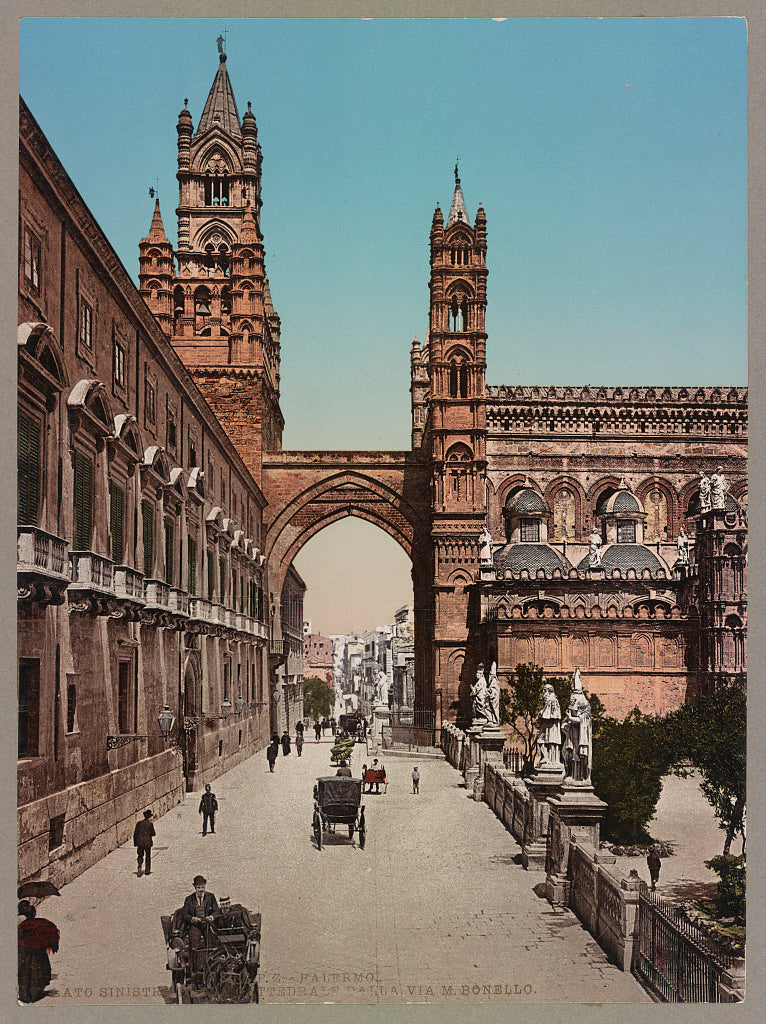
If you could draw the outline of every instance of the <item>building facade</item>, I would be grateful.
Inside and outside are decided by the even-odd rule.
[[[432,221],[429,335],[422,349],[416,338],[411,353],[412,445],[432,469],[431,665],[421,669],[417,701],[427,707],[438,694],[446,718],[470,716],[469,690],[479,663],[497,662],[501,683],[522,663],[534,662],[551,675],[569,675],[576,666],[610,713],[622,716],[637,705],[645,712],[664,713],[709,687],[715,677],[744,674],[746,622],[747,391],[732,387],[514,387],[485,385],[487,219],[481,206],[471,225],[456,168],[455,191],[446,224],[438,206]],[[699,482],[718,474],[726,480],[725,508],[703,513]]]
[[[334,686],[334,655],[332,638],[315,633],[304,634],[303,643],[303,658],[304,676],[319,678]]]
[[[196,788],[260,748],[269,739],[268,580],[262,552],[264,495],[149,310],[23,102],[20,107],[18,402],[18,822],[20,879],[43,876],[64,883],[131,836],[136,817],[147,807],[159,815]],[[167,707],[175,722],[168,738],[162,735],[158,715]],[[151,234],[164,233],[157,208]]]

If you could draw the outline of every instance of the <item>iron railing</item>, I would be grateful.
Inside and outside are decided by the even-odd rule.
[[[639,893],[638,920],[638,940],[635,946],[633,972],[665,1002],[719,1002],[719,983],[724,972],[733,966],[734,958],[721,954],[707,939],[703,932],[650,890],[644,890]]]

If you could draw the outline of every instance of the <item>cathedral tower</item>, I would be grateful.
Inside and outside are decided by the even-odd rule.
[[[421,354],[413,347],[413,418],[425,419],[421,446],[432,467],[432,549],[434,554],[433,579],[435,596],[433,678],[440,681],[444,713],[458,701],[475,666],[464,665],[467,643],[453,639],[465,636],[470,590],[479,565],[479,536],[486,517],[486,425],[485,396],[486,346],[486,216],[481,205],[471,226],[456,165],[454,194],[446,226],[439,206],[434,213],[430,237],[430,300],[428,341]],[[427,367],[428,397],[424,399],[423,366]],[[421,434],[413,423],[413,440],[416,444]]]
[[[260,228],[262,155],[250,102],[241,122],[226,66],[226,54],[220,51],[218,69],[195,131],[187,99],[178,119],[178,246],[174,253],[175,270],[167,252],[158,201],[148,238],[141,241],[140,291],[258,483],[261,479],[261,452],[280,450],[284,423],[279,404],[280,354],[280,320],[272,305],[264,257],[263,237]]]

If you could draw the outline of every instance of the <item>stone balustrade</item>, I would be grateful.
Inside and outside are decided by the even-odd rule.
[[[124,565],[114,566],[114,591],[117,597],[142,603],[144,599],[143,575],[130,567]]]
[[[78,588],[97,589],[103,591],[113,591],[114,579],[114,563],[108,559],[91,551],[70,551],[71,572],[72,588]]]
[[[34,526],[19,526],[17,534],[17,566],[19,571],[26,569],[39,570],[59,576],[68,575],[67,542]]]

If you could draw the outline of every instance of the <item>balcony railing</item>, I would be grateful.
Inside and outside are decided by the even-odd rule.
[[[187,592],[176,588],[170,588],[169,597],[169,609],[177,614],[181,615],[188,616],[189,612],[189,596]]]
[[[19,571],[37,570],[59,576],[69,576],[69,567],[67,555],[67,542],[34,526],[25,525],[18,527],[17,544],[17,563]]]
[[[142,574],[126,565],[114,566],[114,591],[117,596],[128,600],[144,602],[144,578]]]
[[[91,551],[70,551],[69,555],[72,568],[72,587],[84,589],[94,589],[113,592],[114,586],[114,563],[108,559]]]
[[[144,596],[147,603],[153,605],[169,608],[170,598],[170,587],[162,581],[155,579],[144,579]]]

